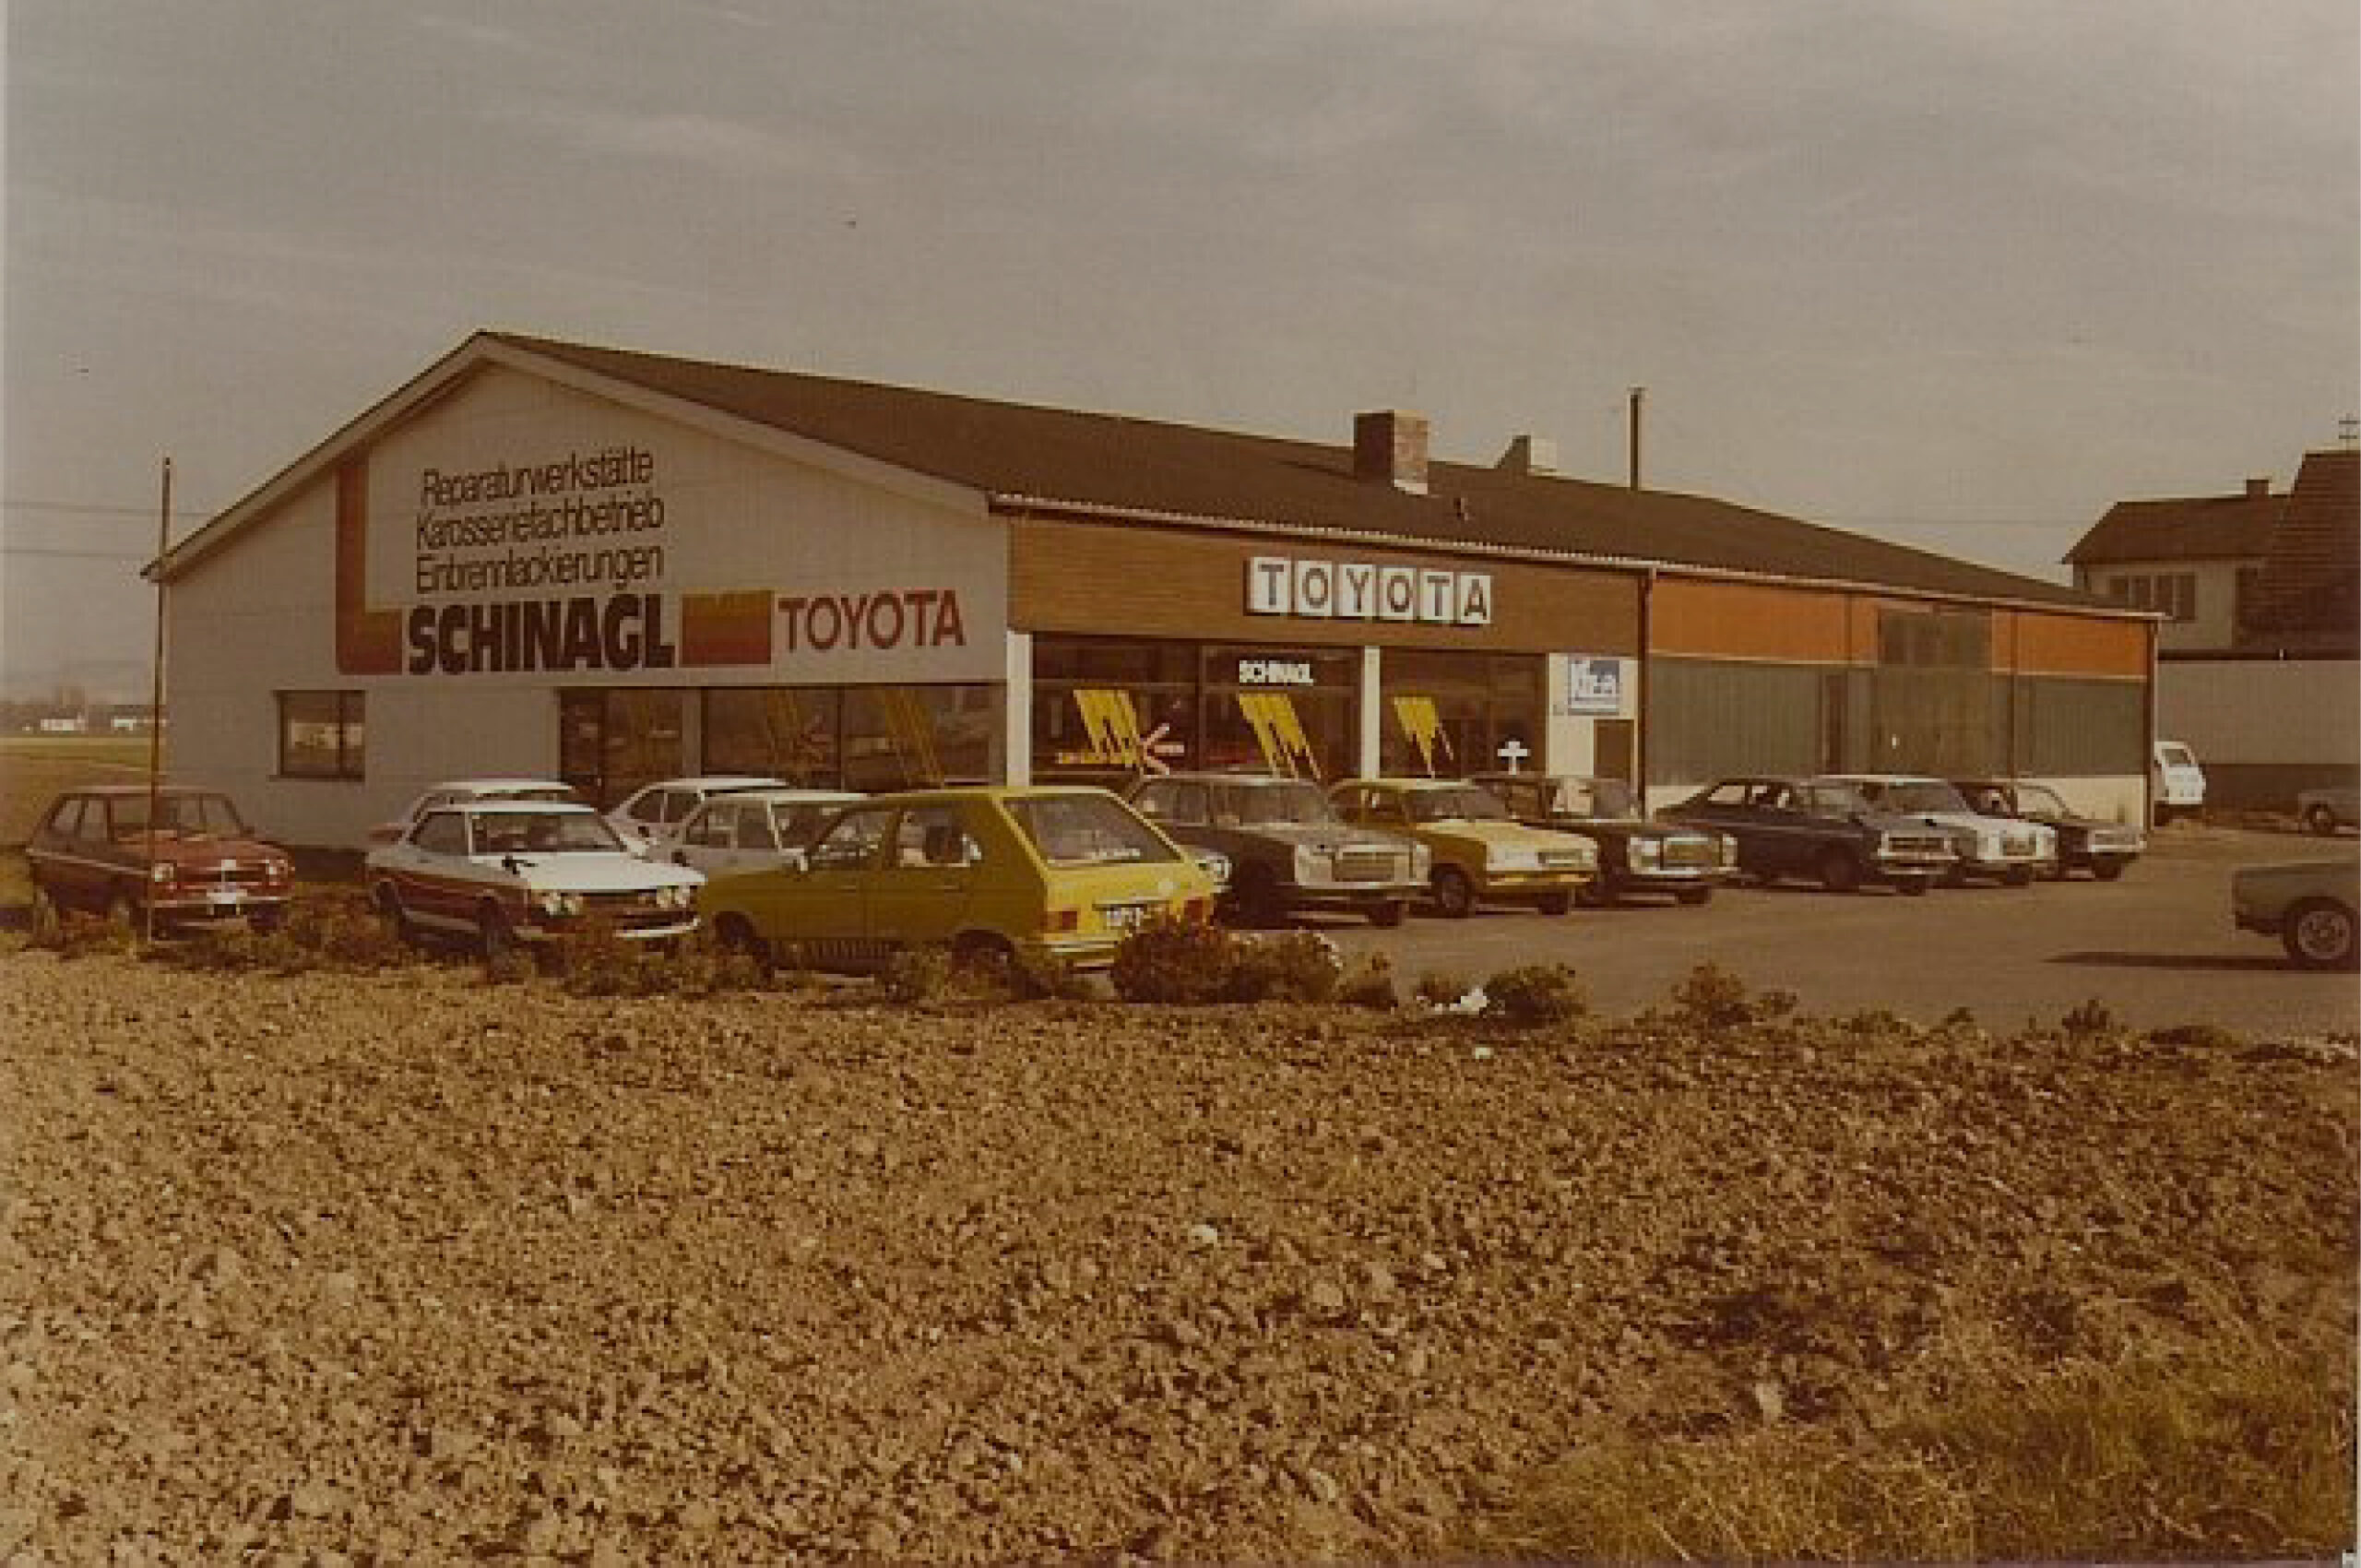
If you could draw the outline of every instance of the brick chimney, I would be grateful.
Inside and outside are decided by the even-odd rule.
[[[1532,476],[1554,476],[1559,470],[1558,443],[1551,439],[1527,434],[1516,435],[1495,466],[1497,470]]]
[[[2269,494],[2272,481],[2270,476],[2250,476],[2245,480],[2245,496],[2249,499],[2266,498]]]
[[[1408,493],[1423,495],[1428,493],[1429,422],[1424,415],[1399,410],[1385,410],[1357,414],[1354,425],[1355,476],[1358,480],[1382,481]]]

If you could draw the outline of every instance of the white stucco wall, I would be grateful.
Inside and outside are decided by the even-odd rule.
[[[335,624],[336,481],[328,473],[184,575],[169,590],[172,772],[230,789],[264,829],[296,845],[353,845],[428,783],[451,777],[556,773],[560,687],[1003,682],[1008,667],[1005,529],[969,497],[757,433],[758,445],[695,413],[680,421],[502,367],[491,367],[383,436],[369,453],[368,605],[394,611],[633,593],[660,596],[665,634],[680,653],[686,595],[760,591],[774,608],[768,663],[551,671],[445,670],[409,668],[418,650],[406,636],[403,672],[363,676],[338,671]],[[437,498],[426,480],[557,465],[613,448],[644,455],[645,483],[566,490],[575,499],[658,501],[662,524],[629,532],[421,551],[421,522],[515,512],[526,500]],[[277,778],[277,692],[358,690],[367,694],[367,777],[359,783]],[[602,547],[654,547],[661,568],[643,581],[452,588],[420,581],[421,554],[475,562],[542,550],[586,556]],[[802,612],[777,608],[783,599],[836,600],[831,624],[869,595],[930,593],[925,608],[873,622],[908,627],[895,647],[879,647],[848,635],[818,647]],[[943,594],[957,595],[958,636],[920,637],[921,623],[942,632]]]

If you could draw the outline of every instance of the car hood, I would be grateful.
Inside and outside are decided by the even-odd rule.
[[[1560,831],[1533,827],[1514,822],[1453,819],[1415,826],[1413,831],[1417,836],[1433,840],[1487,846],[1545,849],[1564,849],[1571,836]]]
[[[1331,850],[1354,847],[1394,849],[1401,848],[1401,840],[1394,836],[1343,825],[1330,824],[1259,824],[1219,830],[1237,838],[1262,839],[1295,846],[1306,846]]]
[[[159,838],[155,848],[154,861],[182,866],[213,864],[228,861],[249,861],[267,859],[288,860],[287,851],[266,842],[246,837],[206,837],[190,839]],[[133,838],[127,846],[135,850],[144,849],[144,840]]]
[[[472,863],[492,869],[506,869],[512,861],[522,882],[536,891],[579,892],[641,892],[679,885],[698,885],[704,878],[692,869],[618,852],[471,857]]]

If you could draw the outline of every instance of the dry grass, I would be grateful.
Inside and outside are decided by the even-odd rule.
[[[135,782],[146,777],[150,742],[144,736],[0,736],[0,846],[22,846],[43,811],[58,791],[83,784]]]
[[[1471,1557],[1625,1562],[2322,1557],[2351,1546],[2355,1531],[2353,1385],[2349,1370],[2330,1376],[2281,1352],[2255,1349],[2203,1361],[2073,1367],[2019,1389],[1998,1388],[1851,1438],[1830,1427],[1770,1426],[1702,1440],[1653,1441],[1623,1433],[1581,1449],[1536,1477],[1461,1545]]]

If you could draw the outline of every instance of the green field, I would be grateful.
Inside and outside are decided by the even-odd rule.
[[[89,782],[137,782],[146,777],[150,740],[141,736],[0,736],[0,846],[18,847],[26,841],[43,809],[58,791]]]

